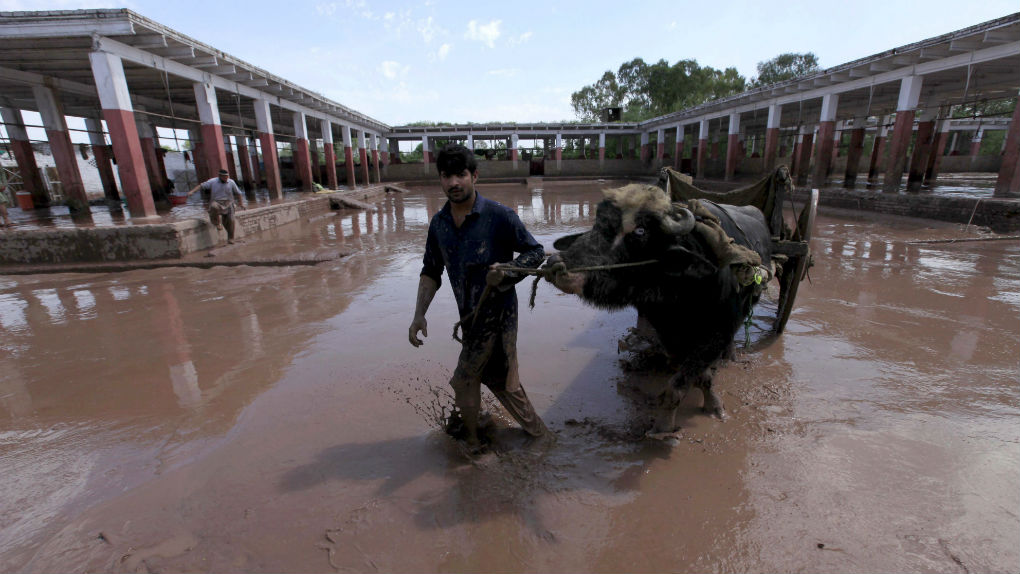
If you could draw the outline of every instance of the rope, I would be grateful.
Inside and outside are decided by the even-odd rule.
[[[506,264],[497,264],[493,268],[503,271],[510,271],[527,275],[535,275],[537,279],[533,282],[530,300],[530,308],[534,308],[537,285],[542,278],[551,279],[556,273],[565,271],[571,273],[611,270],[659,263],[659,260],[646,260],[639,262],[625,263],[583,267],[567,270],[556,268],[524,268]],[[460,329],[464,335],[473,325],[473,321],[492,290],[492,286],[487,284],[473,311],[454,324],[452,337],[457,341],[463,343],[462,338],[457,334]]]

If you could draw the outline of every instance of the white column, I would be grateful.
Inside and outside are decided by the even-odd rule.
[[[263,134],[272,134],[273,132],[272,118],[270,112],[269,103],[267,100],[257,99],[253,101],[256,118],[256,123],[257,131]]]

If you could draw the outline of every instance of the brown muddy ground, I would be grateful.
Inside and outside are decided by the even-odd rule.
[[[633,434],[644,415],[630,387],[643,376],[622,370],[616,341],[635,322],[635,313],[594,311],[542,284],[534,311],[525,310],[530,281],[519,285],[521,375],[528,393],[559,440],[547,449],[524,446],[516,429],[503,430],[496,451],[471,462],[436,428],[435,415],[450,402],[444,386],[456,359],[453,296],[445,285],[431,306],[426,346],[415,350],[407,342],[427,219],[443,202],[435,188],[388,196],[377,214],[346,211],[285,228],[220,252],[220,257],[355,249],[354,255],[312,267],[235,267],[0,277],[0,571],[437,572],[487,571],[698,572],[1015,572],[1020,570],[1020,374],[1020,245],[1013,241],[910,245],[909,241],[974,235],[953,224],[825,212],[817,226],[812,284],[803,284],[786,334],[774,340],[762,339],[716,378],[731,417],[723,422],[701,415],[694,400],[684,405],[676,440],[639,440]],[[595,185],[549,185],[544,189],[484,185],[482,192],[514,207],[543,244],[588,225],[598,196]]]

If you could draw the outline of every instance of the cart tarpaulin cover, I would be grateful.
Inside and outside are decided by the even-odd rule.
[[[672,201],[683,201],[689,199],[706,199],[720,204],[739,205],[751,205],[761,210],[776,235],[773,213],[782,208],[778,203],[785,197],[789,197],[792,192],[792,181],[787,167],[783,165],[760,180],[747,186],[726,192],[717,192],[702,190],[694,186],[690,177],[669,168],[664,168],[667,179],[667,189]]]

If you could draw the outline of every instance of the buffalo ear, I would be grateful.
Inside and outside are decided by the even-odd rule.
[[[674,245],[667,250],[660,259],[666,275],[676,277],[686,277],[699,279],[713,275],[718,272],[718,267],[702,255],[679,245]]]
[[[556,250],[560,251],[564,251],[570,248],[570,247],[583,233],[579,233],[577,234],[569,235],[561,237],[554,241],[553,246]]]

